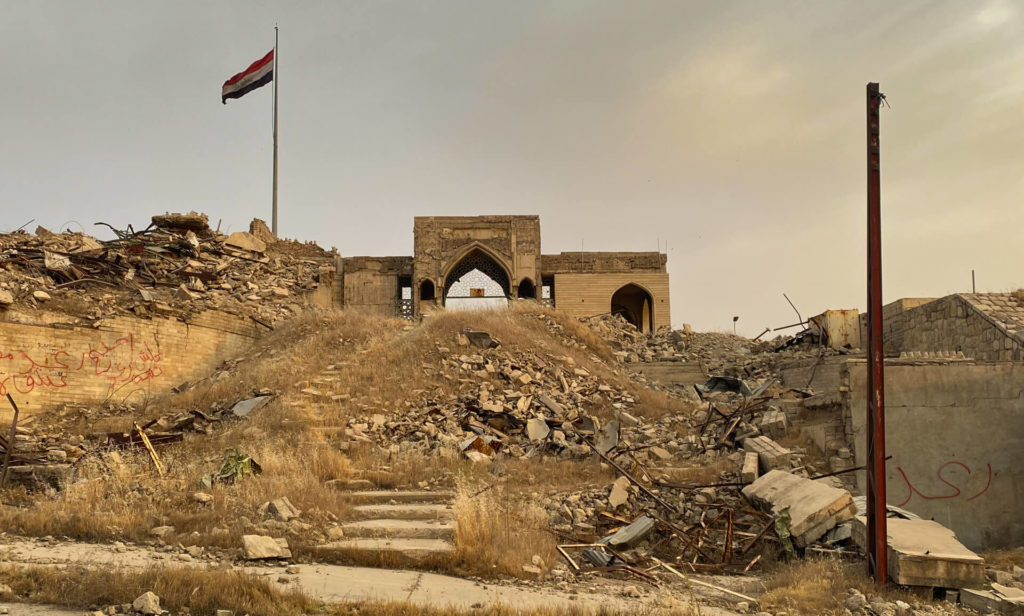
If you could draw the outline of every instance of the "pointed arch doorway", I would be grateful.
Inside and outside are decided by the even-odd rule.
[[[457,261],[450,269],[445,278],[443,304],[449,310],[495,309],[507,306],[510,295],[510,277],[506,269],[492,256],[479,248],[474,248]]]

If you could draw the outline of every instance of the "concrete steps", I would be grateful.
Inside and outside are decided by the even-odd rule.
[[[321,546],[323,550],[376,552],[384,558],[399,559],[420,560],[427,557],[444,555],[454,553],[455,547],[451,542],[439,539],[417,538],[347,538]]]
[[[417,503],[445,504],[451,502],[454,497],[454,493],[448,492],[417,490],[361,490],[349,492],[345,495],[350,502],[357,503],[384,504]]]
[[[450,558],[455,550],[455,521],[452,507],[453,493],[445,491],[366,489],[375,484],[367,478],[334,483],[352,504],[355,519],[341,525],[344,538],[319,546],[318,551],[339,554],[344,558],[358,562],[390,566]]]
[[[359,519],[385,519],[408,520],[434,520],[454,517],[449,505],[429,503],[373,504],[357,505],[353,508]]]
[[[367,519],[342,524],[341,527],[347,538],[391,538],[414,539],[431,539],[449,541],[453,541],[455,534],[454,522],[447,520],[413,520],[391,519]]]

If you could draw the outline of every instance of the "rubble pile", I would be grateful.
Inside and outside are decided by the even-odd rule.
[[[604,439],[613,445],[621,439],[654,440],[673,450],[683,449],[687,444],[677,439],[674,424],[685,420],[681,418],[668,418],[648,425],[628,412],[638,403],[630,392],[605,382],[587,370],[578,366],[573,358],[528,351],[509,351],[502,348],[470,348],[469,338],[461,334],[462,351],[439,346],[439,376],[456,386],[420,392],[401,409],[392,413],[375,413],[348,424],[347,435],[357,441],[370,441],[398,451],[461,451],[473,460],[484,461],[498,453],[517,458],[546,455],[574,458],[586,457],[591,452],[584,439]],[[603,422],[597,415],[605,416],[609,420]]]
[[[151,225],[141,231],[113,229],[118,238],[104,242],[83,233],[53,233],[39,226],[34,235],[21,231],[0,236],[0,309],[16,308],[21,310],[54,306],[71,315],[95,320],[117,314],[152,315],[182,315],[214,309],[273,322],[302,310],[303,295],[332,280],[336,255],[311,244],[276,240],[262,221],[254,220],[250,232],[220,233],[209,228],[207,216],[194,213],[153,216]]]
[[[665,327],[646,335],[619,315],[601,315],[581,319],[614,349],[614,354],[618,361],[629,364],[651,362],[685,362],[698,364],[706,374],[718,374],[750,379],[764,379],[773,376],[777,364],[801,357],[835,354],[839,352],[828,347],[813,345],[789,345],[790,337],[778,337],[770,341],[757,341],[731,334],[711,332],[695,333],[688,327],[676,331]]]

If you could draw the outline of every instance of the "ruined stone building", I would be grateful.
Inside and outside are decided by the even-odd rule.
[[[374,257],[351,257],[342,259],[340,304],[374,314],[413,317],[442,306],[449,308],[494,305],[518,299],[536,299],[578,317],[614,313],[620,314],[644,332],[670,325],[669,276],[666,270],[666,255],[658,252],[566,252],[550,255],[542,255],[539,216],[505,215],[461,217],[415,217],[414,222],[414,256]]]

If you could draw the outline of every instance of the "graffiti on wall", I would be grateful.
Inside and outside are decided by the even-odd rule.
[[[76,378],[101,379],[107,386],[109,396],[125,386],[142,384],[161,375],[163,371],[161,366],[162,354],[152,349],[148,343],[137,341],[131,332],[113,340],[91,344],[77,348],[43,345],[36,349],[0,349],[0,397],[10,392],[25,395],[44,390],[59,390],[68,387]]]
[[[990,463],[986,463],[984,467],[979,465],[974,469],[962,462],[955,460],[950,460],[939,466],[935,472],[935,478],[939,485],[923,491],[917,488],[908,476],[907,472],[901,467],[896,468],[907,490],[906,498],[896,506],[903,507],[916,497],[926,501],[960,499],[969,502],[979,498],[987,492],[991,486],[993,477],[993,470]],[[973,470],[978,471],[978,476],[986,477],[983,486],[979,486],[980,479],[973,482],[974,486],[968,489],[968,484],[974,475]]]

